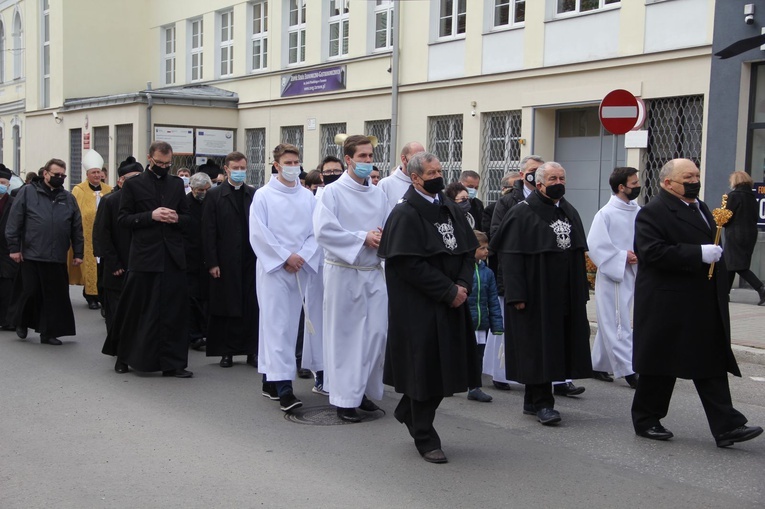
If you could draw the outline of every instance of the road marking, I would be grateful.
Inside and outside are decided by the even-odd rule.
[[[765,377],[750,377],[751,380],[759,382],[765,382]]]

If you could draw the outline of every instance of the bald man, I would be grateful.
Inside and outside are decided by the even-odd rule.
[[[422,144],[413,140],[403,146],[400,156],[400,166],[392,173],[387,177],[381,179],[377,185],[387,196],[389,205],[391,209],[394,207],[407,191],[411,185],[411,180],[407,168],[407,164],[416,153],[424,152],[425,150]]]
[[[659,173],[660,193],[636,215],[635,234],[635,251],[639,264],[635,288],[633,369],[640,374],[632,406],[632,420],[637,436],[655,440],[667,440],[674,435],[660,423],[667,414],[676,378],[692,379],[706,414],[710,429],[718,447],[724,447],[754,438],[762,433],[762,428],[746,426],[747,418],[733,408],[727,374],[742,376],[731,349],[727,273],[720,246],[714,245],[715,221],[706,204],[698,200],[701,173],[695,163],[687,159],[676,159],[665,164]],[[712,277],[707,277],[714,262]]]

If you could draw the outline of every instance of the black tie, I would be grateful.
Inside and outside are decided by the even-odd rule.
[[[709,229],[709,225],[706,220],[701,213],[698,203],[699,202],[690,202],[689,205],[690,209],[694,212],[696,217],[705,225],[707,229]]]

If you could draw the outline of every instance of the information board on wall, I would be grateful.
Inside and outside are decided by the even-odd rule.
[[[194,131],[190,128],[164,127],[155,127],[154,140],[167,142],[172,146],[174,155],[193,155],[194,151]]]
[[[234,131],[228,130],[204,129],[196,129],[197,147],[196,154],[210,156],[225,156],[234,150]]]
[[[765,182],[758,182],[754,184],[753,190],[757,201],[758,209],[758,223],[757,223],[759,231],[765,231]]]
[[[281,97],[285,97],[318,93],[342,90],[346,89],[346,66],[333,67],[304,72],[281,75]]]

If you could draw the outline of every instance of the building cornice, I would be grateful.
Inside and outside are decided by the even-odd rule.
[[[24,113],[26,108],[26,103],[25,99],[20,99],[15,101],[0,104],[0,115],[8,115],[13,114]]]

